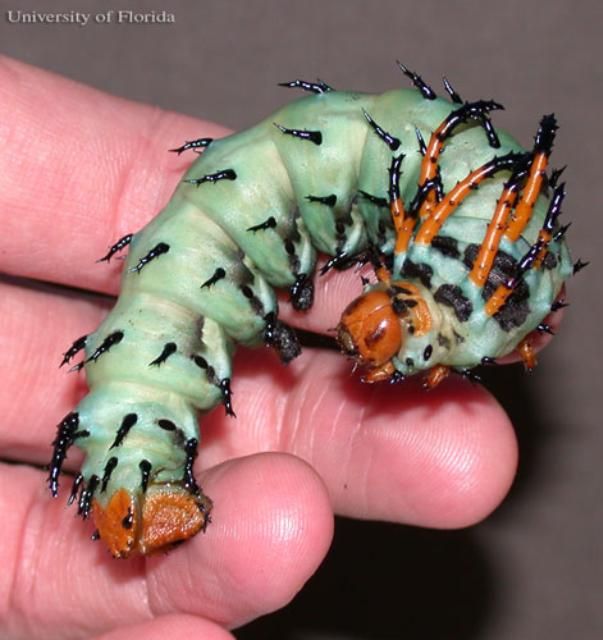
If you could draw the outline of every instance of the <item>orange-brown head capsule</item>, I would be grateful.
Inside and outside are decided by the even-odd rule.
[[[399,317],[394,311],[390,295],[384,290],[372,290],[353,301],[344,311],[338,327],[337,336],[338,342],[346,353],[356,358],[360,364],[373,368],[377,368],[389,362],[393,356],[398,353],[402,345],[403,336]]]

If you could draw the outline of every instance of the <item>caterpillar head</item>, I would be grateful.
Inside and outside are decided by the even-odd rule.
[[[343,351],[354,359],[364,372],[363,380],[367,382],[390,380],[398,373],[404,375],[431,368],[437,361],[437,350],[450,341],[444,336],[448,332],[445,319],[429,291],[421,285],[405,281],[393,281],[389,283],[380,282],[369,288],[345,308],[337,329],[337,339]],[[440,340],[433,340],[437,334]]]
[[[212,504],[207,497],[195,495],[185,488],[170,484],[150,485],[144,495],[136,496],[122,488],[115,491],[104,506],[96,498],[92,504],[93,518],[101,539],[105,542],[113,556],[117,558],[124,558],[137,553],[145,555],[168,550],[175,545],[192,537],[205,528],[209,521],[209,513]]]

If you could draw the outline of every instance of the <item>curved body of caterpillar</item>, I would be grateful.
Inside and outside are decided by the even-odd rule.
[[[103,259],[130,245],[118,303],[96,332],[79,340],[65,353],[64,364],[85,348],[84,366],[91,391],[59,426],[49,480],[54,496],[67,448],[75,442],[87,455],[70,495],[85,518],[91,510],[99,532],[115,558],[165,549],[205,528],[212,504],[197,487],[192,471],[199,435],[196,414],[222,402],[230,414],[231,359],[236,344],[272,344],[286,362],[300,351],[293,332],[278,321],[274,287],[289,287],[295,308],[305,310],[312,305],[312,280],[317,250],[336,257],[327,265],[344,267],[371,258],[379,280],[345,310],[338,332],[341,345],[363,365],[367,381],[394,380],[428,369],[428,385],[435,385],[451,367],[462,371],[520,348],[530,362],[529,337],[550,310],[573,267],[556,220],[564,190],[543,177],[556,126],[552,117],[543,118],[534,149],[528,154],[508,135],[494,132],[487,113],[500,105],[490,102],[456,104],[424,94],[425,85],[415,77],[418,90],[396,90],[378,96],[332,91],[324,84],[288,83],[313,91],[249,130],[215,141],[197,140],[174,151],[205,148],[163,211],[140,232],[122,238]],[[555,187],[551,201],[542,191]]]

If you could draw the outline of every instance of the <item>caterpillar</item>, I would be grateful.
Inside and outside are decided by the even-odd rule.
[[[282,84],[309,92],[256,126],[218,141],[203,137],[171,150],[199,154],[163,211],[141,230],[119,239],[99,261],[106,262],[129,247],[117,305],[94,333],[80,337],[63,353],[62,367],[83,351],[85,356],[71,370],[85,370],[90,393],[58,424],[48,479],[51,494],[57,497],[61,471],[69,448],[74,444],[85,452],[85,462],[75,477],[68,501],[83,518],[93,517],[97,532],[115,558],[166,550],[206,529],[213,504],[197,484],[192,469],[199,441],[197,414],[222,403],[227,414],[234,415],[230,389],[232,356],[237,344],[272,346],[286,364],[301,352],[295,332],[279,320],[275,289],[288,288],[293,308],[304,312],[313,305],[313,275],[318,251],[331,256],[320,273],[368,262],[374,267],[375,282],[365,281],[364,292],[343,311],[336,335],[342,351],[354,360],[366,382],[397,381],[421,373],[426,387],[433,388],[452,370],[474,378],[473,369],[517,350],[529,370],[536,364],[531,340],[536,333],[550,330],[545,316],[565,305],[561,297],[563,282],[584,263],[572,264],[559,219],[565,188],[558,171],[547,170],[557,127],[553,114],[542,117],[531,150],[526,151],[509,135],[495,129],[490,116],[503,106],[492,100],[464,101],[445,78],[446,98],[439,97],[420,76],[399,65],[415,86],[375,95],[334,90],[323,82],[292,81]]]

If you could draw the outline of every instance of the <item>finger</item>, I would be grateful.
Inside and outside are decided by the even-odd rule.
[[[320,474],[329,490],[336,513],[359,518],[379,519],[435,527],[457,527],[472,524],[486,517],[505,497],[515,476],[517,461],[517,443],[511,423],[497,401],[483,387],[454,376],[432,391],[425,391],[418,381],[409,380],[400,385],[364,385],[351,376],[348,363],[336,355],[308,350],[284,372],[275,360],[269,361],[257,372],[257,357],[239,358],[235,391],[237,422],[232,428],[224,428],[220,415],[214,411],[202,423],[205,453],[211,461],[231,449],[242,453],[270,448],[288,451],[308,461]]]
[[[114,97],[50,73],[7,58],[0,58],[0,141],[3,151],[0,155],[0,209],[3,213],[4,248],[0,256],[0,271],[114,294],[118,288],[119,265],[103,269],[94,262],[105,253],[106,246],[127,233],[137,231],[161,209],[193,158],[186,156],[178,157],[167,152],[186,138],[224,135],[228,132],[219,126]]]
[[[134,638],[141,638],[145,640],[164,640],[168,637],[172,640],[189,640],[193,638],[201,638],[205,640],[234,640],[234,636],[217,624],[200,618],[188,615],[165,615],[150,621],[124,627],[96,636],[94,640],[130,640]]]
[[[113,560],[99,543],[93,544],[85,533],[86,527],[66,511],[63,501],[49,501],[43,491],[40,472],[25,467],[0,465],[0,503],[3,515],[3,544],[0,549],[3,571],[0,576],[1,622],[15,636],[55,638],[68,629],[82,637],[177,612],[208,618],[224,626],[237,626],[286,604],[316,569],[328,549],[332,534],[332,513],[323,484],[309,466],[294,457],[275,453],[258,455],[228,462],[202,475],[203,488],[215,501],[213,520],[205,535],[200,535],[170,553],[145,559]]]

